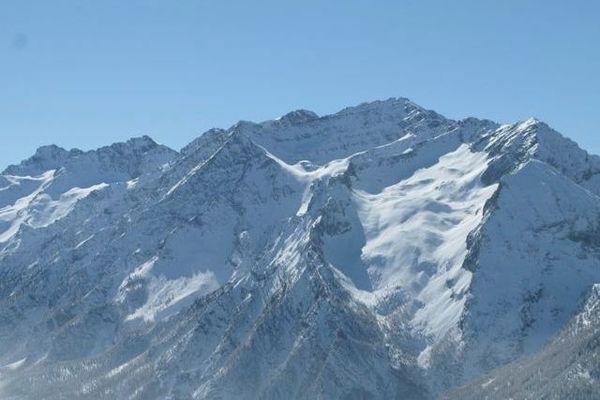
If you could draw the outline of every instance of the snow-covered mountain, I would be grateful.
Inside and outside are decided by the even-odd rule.
[[[554,399],[559,400],[564,399],[583,400],[599,398],[600,388],[600,285],[595,284],[590,292],[580,312],[540,352],[497,369],[473,383],[451,391],[444,399],[476,400],[481,399]]]
[[[507,126],[473,118],[453,121],[402,98],[362,104],[322,118],[307,110],[294,111],[276,120],[256,123],[242,121],[228,129],[212,129],[177,152],[143,137],[87,152],[47,146],[19,165],[8,167],[0,176],[0,397],[8,399],[67,398],[195,399],[372,398],[429,399],[524,356],[533,356],[582,309],[581,299],[600,279],[600,161],[535,118]]]

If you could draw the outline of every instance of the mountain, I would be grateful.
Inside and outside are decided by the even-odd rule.
[[[475,118],[453,121],[402,98],[357,105],[324,117],[303,109],[260,123],[242,121],[227,129],[211,129],[177,152],[144,137],[87,152],[47,146],[19,165],[9,167],[0,175],[0,397],[8,399],[116,398],[147,399],[293,399],[433,398],[528,357],[544,354],[577,313],[598,311],[580,301],[600,280],[600,160],[536,119],[505,125]]]
[[[596,284],[591,290],[581,311],[538,353],[530,357],[511,363],[496,370],[473,383],[455,390],[445,398],[468,399],[533,399],[537,398],[552,399],[596,399],[600,390],[600,285]]]

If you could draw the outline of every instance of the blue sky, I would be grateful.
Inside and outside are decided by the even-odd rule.
[[[0,169],[31,155],[39,145],[54,143],[66,147],[92,148],[146,133],[160,142],[178,149],[211,126],[228,127],[239,119],[260,120],[274,118],[292,109],[307,108],[324,115],[364,101],[403,96],[454,119],[472,115],[508,123],[535,115],[596,154],[600,152],[600,2],[584,0],[562,1],[491,0],[455,1],[196,1],[106,0],[52,1],[2,0],[0,10]]]

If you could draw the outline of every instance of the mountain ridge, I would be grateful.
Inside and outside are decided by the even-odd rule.
[[[593,238],[600,225],[600,161],[534,118],[508,126],[473,118],[454,121],[400,98],[361,104],[321,118],[307,110],[295,110],[276,120],[258,123],[240,122],[227,129],[212,129],[176,152],[146,137],[88,152],[43,148],[37,163],[35,158],[6,170],[25,174],[52,167],[39,176],[0,175],[8,184],[0,193],[0,325],[0,394],[7,398],[60,398],[60,389],[72,397],[107,398],[124,395],[141,398],[279,398],[286,393],[295,398],[432,398],[459,383],[465,383],[509,362],[538,352],[579,310],[579,299],[599,277],[600,247]],[[62,378],[57,365],[69,372]]]

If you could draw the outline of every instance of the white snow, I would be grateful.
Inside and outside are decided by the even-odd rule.
[[[95,191],[100,190],[108,186],[107,184],[101,183],[85,188],[74,187],[61,194],[58,199],[54,200],[50,195],[45,192],[53,182],[55,178],[55,170],[50,170],[36,177],[24,176],[26,177],[9,176],[10,180],[18,183],[26,180],[38,182],[38,186],[29,194],[18,199],[12,205],[7,205],[0,209],[0,243],[6,242],[17,233],[22,225],[26,224],[32,227],[45,227],[64,217],[71,212],[77,202]],[[2,232],[1,230],[3,226],[7,226]]]
[[[120,303],[126,300],[128,285],[140,279],[145,282],[146,299],[144,304],[126,317],[126,321],[138,319],[150,322],[167,317],[186,305],[195,298],[208,293],[218,288],[219,283],[212,271],[196,272],[189,276],[182,276],[170,278],[155,269],[159,256],[153,256],[133,270],[122,282],[115,300]]]
[[[495,381],[495,378],[490,378],[490,379],[483,383],[481,385],[482,388],[485,388],[491,384]]]
[[[496,189],[496,184],[485,187],[480,183],[480,176],[487,164],[486,154],[473,152],[466,144],[454,151],[440,158],[438,163],[428,168],[419,170],[409,178],[386,188],[379,195],[356,191],[355,195],[360,219],[365,231],[366,243],[362,252],[363,261],[372,280],[374,293],[381,296],[400,287],[423,306],[418,309],[412,321],[413,326],[438,339],[456,324],[463,310],[466,299],[463,295],[471,282],[471,273],[461,268],[466,252],[466,237],[481,222],[483,205]]]
[[[147,287],[148,293],[148,299],[145,304],[126,317],[126,320],[132,320],[140,318],[149,322],[160,318],[164,318],[176,312],[187,304],[194,298],[208,293],[218,288],[219,284],[213,273],[209,271],[205,273],[200,272],[190,277],[182,277],[170,280],[162,276],[157,277],[151,276]],[[188,303],[183,301],[188,299]]]
[[[95,236],[95,234],[92,234],[85,239],[78,243],[75,247],[75,249],[79,249],[81,247]]]
[[[26,358],[24,358],[2,366],[0,366],[0,374],[2,370],[15,370],[22,366],[26,361]]]
[[[11,181],[16,182],[23,180],[30,180],[39,182],[38,186],[29,194],[16,200],[13,205],[7,205],[0,209],[0,222],[4,222],[5,224],[0,225],[0,229],[4,226],[8,225],[8,228],[5,228],[3,232],[0,232],[0,243],[6,242],[17,233],[21,225],[28,219],[29,215],[27,209],[34,201],[39,194],[43,192],[53,179],[55,171],[54,170],[50,170],[37,177],[19,177],[11,176]]]
[[[105,183],[101,183],[85,188],[75,187],[60,195],[59,199],[53,201],[50,196],[43,194],[37,197],[35,201],[31,205],[33,209],[28,223],[32,226],[37,227],[45,227],[66,216],[71,212],[78,201],[84,199],[92,192],[101,190],[109,186]]]
[[[126,182],[126,185],[127,189],[131,189],[135,188],[138,184],[139,180],[139,176],[138,178],[133,179]]]

